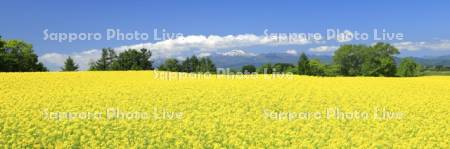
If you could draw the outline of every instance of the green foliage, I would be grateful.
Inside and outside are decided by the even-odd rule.
[[[152,61],[150,61],[151,55],[152,55],[151,51],[148,50],[143,48],[139,51],[134,49],[129,49],[119,54],[117,58],[117,60],[113,61],[112,65],[112,69],[115,70],[149,70],[153,69],[152,65]]]
[[[180,65],[178,60],[177,59],[169,58],[170,59],[166,59],[164,63],[159,67],[159,70],[167,71],[176,72],[180,72],[181,70],[181,65]]]
[[[96,70],[100,71],[111,70],[149,70],[153,69],[152,64],[153,63],[150,59],[152,55],[151,51],[144,49],[139,50],[139,51],[135,49],[129,49],[121,53],[117,56],[114,50],[110,48],[104,48],[103,50],[102,48],[102,53],[101,58],[94,63],[91,64],[90,70]]]
[[[79,69],[77,68],[79,68],[77,64],[75,64],[74,60],[69,56],[66,60],[64,64],[64,68],[63,66],[62,71],[75,71]]]
[[[363,57],[364,61],[363,65],[362,66],[362,74],[366,76],[395,76],[396,72],[396,65],[394,59],[394,55],[399,54],[399,53],[398,49],[394,47],[389,44],[382,43],[378,43],[373,46],[366,49],[365,49]]]
[[[215,64],[212,61],[209,57],[203,57],[199,59],[194,55],[190,57],[185,58],[187,59],[181,62],[181,71],[184,72],[215,72],[216,70]]]
[[[296,67],[292,64],[286,63],[277,63],[273,65],[274,71],[279,72],[283,72],[283,73],[287,72],[288,69]]]
[[[396,65],[394,60],[394,56],[399,53],[398,49],[394,47],[389,44],[383,43],[378,43],[373,46],[357,45],[344,45],[339,48],[335,53],[333,57],[334,64],[336,64],[339,68],[340,74],[347,76],[357,76],[361,75],[368,76],[395,76],[396,72]]]
[[[450,76],[450,66],[438,65],[429,65],[427,66],[419,65],[419,75],[434,76]]]
[[[309,61],[310,75],[317,76],[325,76],[325,65],[320,62],[321,61],[317,59],[313,59]]]
[[[399,67],[398,74],[399,76],[406,77],[410,77],[417,76],[419,71],[420,65],[419,65],[411,58],[403,58],[401,62]]]
[[[445,68],[444,67],[443,65],[438,65],[434,66],[435,68],[434,67],[435,71],[441,71]]]
[[[267,64],[263,64],[262,66],[258,68],[257,72],[261,74],[272,74],[273,72],[273,68],[272,64],[268,63]]]
[[[450,71],[438,71],[426,70],[422,72],[421,71],[421,75],[430,76],[450,76]]]
[[[291,67],[287,69],[286,72],[287,73],[298,74],[298,68],[296,67]]]
[[[11,40],[3,41],[0,36],[0,71],[7,72],[18,72],[41,71],[47,71],[47,69],[42,63],[38,62],[38,57],[34,52],[32,48],[32,45],[23,41],[19,40]]]
[[[325,65],[325,69],[324,70],[325,76],[336,76],[340,75],[339,70],[340,69],[339,66],[335,65]]]
[[[301,53],[298,63],[298,67],[297,65],[298,70],[298,74],[303,75],[308,75],[310,74],[309,61],[309,60],[305,53]]]
[[[325,76],[326,74],[326,69],[325,65],[320,62],[320,60],[316,59],[309,60],[309,59],[304,52],[300,56],[298,63],[297,69],[297,73],[301,75],[306,75],[321,76]]]
[[[216,70],[215,64],[214,64],[210,58],[206,57],[202,57],[201,59],[200,57],[199,63],[197,69],[198,72],[215,72]]]
[[[0,36],[0,48],[4,48],[3,47],[5,43],[2,39],[2,36]]]
[[[243,74],[248,73],[252,73],[256,72],[256,67],[253,65],[244,65],[241,69],[241,71]]]
[[[91,64],[90,69],[91,70],[101,71],[112,70],[112,66],[113,62],[117,59],[117,56],[115,52],[112,48],[103,48],[101,58],[94,63]]]
[[[197,72],[198,62],[198,60],[196,56],[194,55],[191,57],[187,57],[182,63],[182,71],[185,72]]]
[[[368,47],[364,45],[343,45],[336,51],[335,52],[333,58],[334,63],[339,67],[340,74],[344,75],[345,76],[353,76],[362,75],[362,65],[364,61],[364,51],[368,49]]]

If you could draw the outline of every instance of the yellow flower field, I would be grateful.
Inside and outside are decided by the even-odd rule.
[[[55,72],[33,73],[0,73],[0,148],[47,147],[104,147],[143,148],[147,147],[162,148],[254,148],[268,147],[297,148],[303,147],[314,148],[356,147],[365,148],[449,148],[450,128],[450,77],[381,78],[373,77],[324,77],[292,76],[283,78],[271,77],[261,75],[249,78],[223,76],[162,78],[149,71],[129,71],[127,72]]]

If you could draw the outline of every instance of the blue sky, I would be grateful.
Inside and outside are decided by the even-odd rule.
[[[162,54],[170,53],[172,57],[181,56],[192,53],[198,54],[219,53],[238,49],[249,53],[282,52],[293,50],[299,52],[303,51],[313,54],[332,54],[333,49],[342,44],[349,43],[357,43],[372,44],[373,40],[341,42],[331,41],[280,45],[264,44],[253,40],[253,36],[247,36],[241,37],[250,40],[235,44],[236,40],[228,40],[227,35],[235,35],[231,39],[241,35],[251,35],[262,36],[265,29],[277,33],[321,33],[325,34],[327,29],[336,29],[372,33],[372,29],[385,29],[390,32],[403,33],[405,37],[403,40],[385,41],[402,47],[402,56],[436,56],[450,54],[450,8],[450,2],[446,1],[379,1],[290,1],[151,1],[145,2],[89,1],[85,0],[75,1],[35,1],[9,0],[2,2],[2,8],[0,28],[0,35],[5,39],[21,39],[33,44],[36,52],[41,56],[46,63],[56,63],[58,57],[71,55],[81,57],[94,57],[98,52],[93,50],[105,47],[132,47],[137,44],[146,43],[151,43],[150,47],[157,49]],[[188,44],[171,43],[152,40],[132,40],[128,41],[116,40],[106,40],[104,36],[101,40],[63,42],[44,40],[43,30],[48,29],[49,32],[68,33],[79,33],[98,32],[103,34],[107,28],[118,29],[124,32],[131,32],[136,31],[148,33],[153,37],[154,29],[160,30],[164,29],[171,33],[181,33],[185,36],[194,36],[193,41],[208,42],[214,42],[214,45],[192,42]],[[216,35],[219,41],[209,38],[209,35]],[[87,59],[78,58],[79,61],[87,61]],[[178,50],[171,50],[175,45]],[[324,50],[313,50],[320,47]],[[158,41],[162,45],[155,46]]]

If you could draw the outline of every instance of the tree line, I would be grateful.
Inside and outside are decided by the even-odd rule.
[[[422,67],[411,58],[403,58],[397,67],[395,56],[399,54],[399,50],[390,44],[380,42],[370,46],[359,44],[349,44],[340,46],[335,52],[333,56],[333,60],[332,64],[326,64],[322,63],[317,59],[309,59],[304,52],[300,56],[296,66],[288,64],[278,63],[274,65],[270,64],[264,64],[257,70],[255,66],[247,65],[242,67],[241,72],[252,72],[270,69],[266,73],[283,72],[288,72],[301,75],[324,76],[379,76],[392,77],[396,76],[409,77],[421,75],[420,74]]]
[[[117,55],[113,48],[104,48],[103,47],[101,56],[96,62],[90,63],[90,67],[89,70],[96,71],[119,70],[152,70],[153,68],[153,63],[150,59],[152,55],[151,51],[144,48],[143,48],[139,50],[133,49],[129,49],[123,52],[122,52]],[[65,65],[66,63],[67,65],[67,59],[66,61]]]
[[[265,64],[258,68],[252,65],[243,66],[241,70],[242,73],[249,72],[251,73],[256,71],[261,73],[261,70],[271,70],[265,73],[284,72],[284,73],[288,72],[301,75],[322,76],[379,76],[392,77],[396,76],[409,77],[421,75],[420,74],[422,67],[411,58],[403,58],[397,67],[395,56],[399,54],[399,50],[390,44],[380,42],[370,46],[359,44],[349,44],[340,46],[334,53],[332,64],[326,64],[322,63],[317,59],[309,59],[304,52],[300,56],[297,65],[295,66],[291,64],[278,63],[273,65],[271,64]]]
[[[153,70],[153,63],[150,59],[152,55],[151,51],[144,48],[139,50],[133,49],[129,49],[117,55],[114,49],[108,48],[103,48],[101,56],[97,61],[90,64],[90,70],[95,71],[118,70]],[[183,60],[179,60],[171,58],[165,60],[164,64],[160,65],[158,69],[163,71],[186,72],[215,72],[216,70],[215,65],[210,58],[206,57],[198,58],[194,55]],[[72,61],[69,56],[65,63],[65,68],[78,68]]]
[[[267,74],[278,73],[285,73],[289,72],[294,74],[318,76],[384,76],[388,77],[401,76],[408,77],[421,75],[420,74],[423,67],[417,63],[411,58],[403,58],[399,64],[396,63],[395,56],[399,54],[399,50],[390,44],[384,43],[377,43],[371,46],[359,44],[349,44],[340,46],[334,53],[332,64],[325,64],[316,59],[309,59],[304,52],[301,54],[296,65],[287,63],[264,64],[259,67],[252,65],[243,65],[239,71],[245,74],[250,73],[263,73]],[[2,40],[0,35],[0,71],[7,72],[47,71],[47,68],[40,62],[38,62],[38,56],[34,53],[32,45],[20,40]],[[100,58],[94,62],[90,63],[89,70],[96,71],[119,70],[154,70],[153,63],[150,59],[152,55],[151,51],[144,48],[139,50],[135,49],[129,49],[118,54],[111,48],[103,48],[102,53]],[[185,72],[207,72],[216,73],[216,66],[209,57],[197,57],[194,55],[183,60],[171,58],[167,59],[157,68],[162,71]],[[76,71],[79,67],[70,56],[68,57],[61,69],[63,71]]]
[[[194,55],[190,57],[188,57],[184,60],[179,60],[172,58],[166,59],[164,63],[160,65],[159,70],[167,71],[180,72],[209,72],[213,73],[216,72],[216,67],[212,60],[208,57],[204,57],[198,58]]]

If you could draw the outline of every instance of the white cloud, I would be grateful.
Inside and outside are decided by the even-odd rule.
[[[225,52],[223,53],[217,53],[224,56],[256,56],[257,54],[249,52],[246,52],[242,50],[232,50],[230,51]]]
[[[96,61],[99,57],[100,59],[101,51],[96,49],[91,49],[93,50],[89,50],[78,53],[68,54],[70,55],[65,54],[55,53],[48,53],[43,55],[39,57],[39,61],[43,62],[46,66],[50,66],[51,68],[49,69],[53,70],[57,70],[61,67],[63,66],[64,62],[67,58],[69,56],[73,57],[74,62],[78,64],[80,66],[79,70],[85,70],[89,68],[89,63]]]
[[[182,56],[179,56],[175,57],[175,58],[180,61],[183,61],[187,58]]]
[[[297,55],[298,53],[296,50],[292,49],[288,49],[288,50],[284,52],[291,55]]]
[[[423,41],[419,42],[414,42],[408,41],[396,43],[392,44],[396,47],[401,50],[412,51],[426,50],[443,51],[450,51],[450,40],[439,40],[437,41],[427,42]]]
[[[183,52],[204,53],[210,53],[222,49],[230,49],[254,46],[265,46],[288,45],[302,45],[310,43],[312,42],[306,39],[302,40],[287,41],[285,40],[275,40],[265,36],[259,36],[252,34],[242,34],[238,35],[232,35],[222,36],[212,35],[208,36],[202,35],[193,35],[151,43],[144,43],[132,45],[127,45],[114,48],[117,52],[121,52],[127,49],[137,49],[146,48],[152,51],[153,53],[152,59],[155,59],[171,57],[179,57]],[[95,60],[100,57],[101,51],[99,50],[89,50],[81,52],[69,54],[55,53],[48,53],[43,55],[40,59],[44,64],[49,65],[62,66],[66,56],[72,56],[77,63],[79,63],[81,71],[87,69],[89,62]]]
[[[320,47],[310,48],[309,51],[314,52],[322,52],[320,53],[327,52],[332,52],[339,48],[338,46],[318,46]]]
[[[239,35],[232,35],[222,36],[212,35],[208,36],[200,35],[194,35],[172,39],[162,41],[154,43],[147,43],[120,47],[119,49],[138,48],[145,48],[150,49],[157,54],[163,56],[161,57],[166,57],[180,54],[182,52],[194,50],[200,50],[197,52],[212,52],[216,51],[220,49],[230,49],[262,45],[302,45],[310,43],[310,41],[306,40],[285,41],[283,40],[278,41],[264,36],[259,36],[252,34],[243,34]]]
[[[39,57],[39,60],[44,63],[60,64],[63,63],[68,56],[63,54],[55,53],[49,53],[45,54]]]
[[[200,57],[207,57],[211,55],[211,53],[201,53],[196,56]]]

